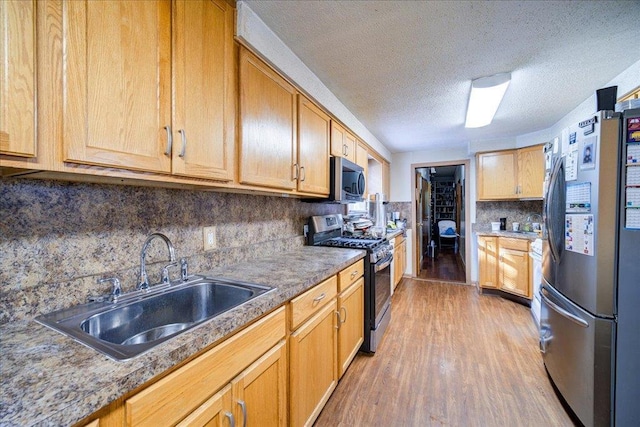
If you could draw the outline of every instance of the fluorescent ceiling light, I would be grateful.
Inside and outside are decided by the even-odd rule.
[[[476,128],[485,126],[490,124],[500,104],[510,82],[511,75],[509,72],[486,77],[479,78],[472,81],[465,125],[466,128]]]

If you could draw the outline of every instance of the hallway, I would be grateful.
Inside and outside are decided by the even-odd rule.
[[[423,279],[466,283],[466,277],[464,265],[460,259],[460,255],[454,252],[453,248],[449,247],[445,247],[437,251],[436,257],[432,258],[425,256],[421,266],[422,270],[416,278]]]
[[[558,400],[547,377],[537,345],[537,332],[527,307],[496,297],[479,295],[474,287],[416,280],[404,279],[393,295],[391,322],[377,353],[371,357],[359,353],[340,382],[315,425],[322,426],[573,426],[572,422]]]

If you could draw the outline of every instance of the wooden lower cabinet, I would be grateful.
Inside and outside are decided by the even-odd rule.
[[[532,298],[532,286],[531,275],[529,274],[530,264],[528,253],[529,242],[527,240],[492,236],[478,236],[479,284],[481,288],[496,289],[526,298]]]
[[[339,376],[343,374],[363,343],[364,327],[364,261],[360,260],[305,292],[253,324],[210,349],[132,396],[124,396],[78,423],[77,426],[161,426],[168,425],[191,426],[299,426],[312,425],[337,385]]]
[[[338,332],[338,378],[341,378],[357,353],[364,340],[364,278],[360,277],[357,281],[344,291],[338,297],[338,319],[339,323]]]
[[[478,236],[478,243],[479,275],[479,285],[483,288],[498,288],[498,237]]]
[[[277,343],[285,338],[285,312],[283,307],[213,348],[125,401],[126,426],[146,426],[173,425],[188,418],[215,394],[233,379],[266,353]],[[278,389],[276,384],[273,389]]]
[[[336,303],[334,299],[291,334],[289,359],[290,367],[290,385],[289,390],[290,422],[291,426],[303,426],[312,425],[338,383],[337,368],[337,352]]]
[[[249,426],[285,426],[287,419],[287,350],[286,341],[283,340],[232,381],[235,419],[238,425]]]
[[[499,288],[504,291],[528,298],[532,297],[531,296],[529,281],[529,261],[528,252],[516,250],[500,247],[499,254]]]

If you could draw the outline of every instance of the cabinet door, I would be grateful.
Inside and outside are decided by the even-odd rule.
[[[364,339],[364,279],[362,277],[341,294],[338,299],[339,326],[338,333],[338,366],[339,372],[338,377],[341,378],[358,351]]]
[[[324,195],[329,195],[329,155],[330,133],[330,117],[304,96],[298,95],[298,142],[299,146],[298,155],[298,191]]]
[[[291,425],[296,426],[311,425],[317,417],[336,386],[337,382],[337,352],[336,305],[335,300],[330,304],[328,304],[292,334],[290,338],[290,383],[289,394]]]
[[[356,152],[355,161],[358,165],[362,167],[364,171],[365,181],[365,194],[367,194],[369,186],[368,163],[368,152],[366,146],[358,142],[356,145]],[[388,193],[387,196],[388,199]]]
[[[235,107],[234,20],[234,9],[223,0],[180,0],[175,3],[174,28],[174,74],[175,98],[173,124],[173,142],[172,170],[174,174],[222,180],[232,180],[234,172]]]
[[[1,0],[0,6],[0,153],[25,157],[34,157],[36,153],[36,39],[35,26],[36,2],[23,0]]]
[[[170,172],[171,160],[165,127],[171,124],[171,1],[127,1],[105,0],[101,1],[69,1],[63,3],[63,35],[64,63],[63,96],[65,100],[63,110],[63,144],[66,161],[156,172]]]
[[[530,297],[529,286],[529,275],[528,268],[529,264],[528,253],[526,252],[503,248],[500,248],[499,276],[500,286],[501,290],[522,296],[528,298]]]
[[[231,427],[235,425],[235,421],[234,416],[231,411],[231,396],[232,392],[231,385],[227,386],[207,400],[198,408],[177,425],[179,427]]]
[[[233,392],[234,412],[238,425],[249,426],[286,426],[286,421],[287,395],[286,390],[287,368],[286,363],[287,357],[286,341],[283,340],[276,346],[255,362],[233,381]]]
[[[293,190],[297,187],[294,176],[294,166],[297,161],[296,124],[296,89],[246,49],[241,48],[240,57],[240,172],[240,183]]]
[[[344,142],[346,131],[341,125],[336,122],[332,120],[331,123],[330,153],[332,156],[341,157],[345,157],[345,147]]]
[[[503,199],[516,198],[517,174],[517,152],[514,150],[490,153],[483,153],[478,155],[478,199],[481,200]]]
[[[484,288],[498,288],[498,252],[497,237],[478,236],[478,241],[479,277],[479,285]]]
[[[544,169],[544,156],[543,147],[539,145],[518,150],[518,198],[543,198]]]
[[[351,161],[355,163],[356,161],[356,156],[357,144],[356,137],[347,131],[346,130],[343,141],[345,153],[344,157],[348,158]]]

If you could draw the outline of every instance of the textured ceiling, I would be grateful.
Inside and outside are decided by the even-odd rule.
[[[402,152],[457,145],[470,141],[508,138],[548,128],[623,71],[640,59],[640,1],[308,1],[247,0],[247,4],[322,81],[359,120],[392,152]],[[512,82],[492,124],[480,129],[464,129],[464,122],[471,79],[500,72],[512,72]]]

